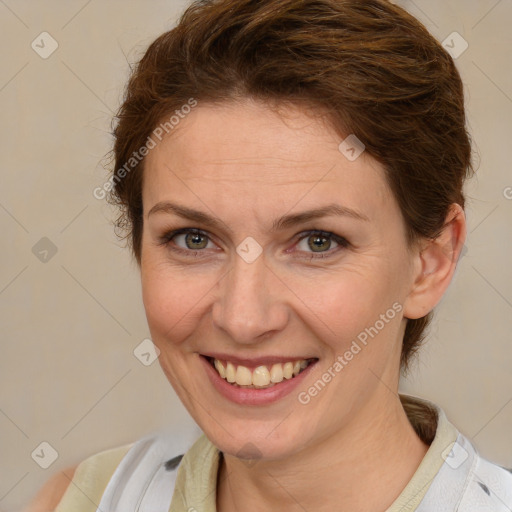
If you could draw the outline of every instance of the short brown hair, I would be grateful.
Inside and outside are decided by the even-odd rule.
[[[421,23],[401,8],[383,0],[197,0],[187,8],[176,27],[157,38],[134,68],[126,88],[124,101],[116,117],[114,155],[115,169],[122,169],[164,118],[194,98],[201,102],[224,102],[248,97],[276,105],[289,102],[326,112],[331,125],[342,138],[353,133],[364,143],[368,153],[383,165],[388,183],[399,205],[407,227],[409,244],[422,238],[435,239],[442,229],[451,202],[464,206],[463,183],[472,171],[470,138],[466,128],[463,87],[460,76],[451,57]],[[115,180],[109,199],[122,208],[115,227],[124,230],[139,266],[143,225],[142,189],[143,159],[120,179]],[[401,369],[406,372],[411,355],[418,350],[433,312],[424,317],[407,321],[401,357]]]

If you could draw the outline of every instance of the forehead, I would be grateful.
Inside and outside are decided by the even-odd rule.
[[[177,126],[150,151],[145,161],[143,197],[145,215],[156,202],[187,196],[197,204],[197,198],[207,201],[229,201],[233,206],[239,200],[239,206],[269,207],[266,201],[280,200],[282,208],[290,208],[300,200],[302,206],[314,207],[321,203],[337,202],[347,207],[365,208],[369,217],[390,202],[390,194],[381,165],[364,152],[354,161],[348,160],[338,148],[342,139],[320,118],[298,107],[284,107],[277,113],[264,104],[249,100],[243,102],[220,104],[200,104],[182,119]]]

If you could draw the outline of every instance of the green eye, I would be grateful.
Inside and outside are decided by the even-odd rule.
[[[312,249],[313,252],[323,252],[323,248],[329,250],[333,240],[330,238],[323,235],[310,235],[304,239],[308,241],[308,247]]]
[[[301,242],[306,241],[306,247],[298,252],[309,252],[305,249],[310,249],[312,253],[311,259],[329,257],[332,253],[337,252],[340,248],[344,248],[348,246],[347,240],[339,236],[329,232],[319,231],[312,231],[302,234],[297,245],[298,247]],[[333,240],[339,246],[331,250]],[[319,254],[319,256],[315,256],[314,253]]]
[[[174,252],[190,256],[199,257],[201,252],[207,247],[209,240],[208,235],[200,230],[189,228],[184,228],[178,230],[172,231],[162,236],[160,240],[160,245],[164,245]],[[175,240],[178,237],[184,235],[184,243],[185,247],[177,246]]]
[[[184,240],[185,244],[189,249],[193,250],[204,249],[208,244],[208,237],[202,233],[196,232],[182,233],[184,236]]]

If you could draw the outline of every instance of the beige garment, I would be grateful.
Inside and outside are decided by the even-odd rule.
[[[413,512],[420,502],[444,461],[442,453],[448,453],[456,439],[458,431],[447,419],[443,411],[432,402],[401,394],[400,398],[408,417],[419,436],[430,446],[425,456],[410,481],[400,495],[386,512]],[[220,457],[220,452],[203,433],[184,456],[178,470],[175,490],[169,512],[216,512],[216,497],[217,475]],[[95,512],[111,475],[131,445],[125,445],[120,447],[98,453],[82,462],[78,467],[71,484],[55,512]]]
[[[104,491],[114,471],[125,455],[133,444],[129,444],[100,452],[86,459],[80,463],[76,469],[73,479],[60,502],[54,512],[96,512],[98,506]]]

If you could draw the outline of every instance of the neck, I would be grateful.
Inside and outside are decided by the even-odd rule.
[[[324,440],[301,451],[298,455],[286,460],[258,460],[252,466],[230,455],[222,456],[217,483],[217,511],[222,512],[233,512],[241,510],[251,512],[288,510],[292,512],[346,510],[356,512],[385,511],[398,497],[412,477],[428,449],[428,445],[419,438],[410,423],[398,397],[388,392],[388,399],[384,401],[382,396],[375,397],[375,403],[364,407],[353,420],[340,431]]]

